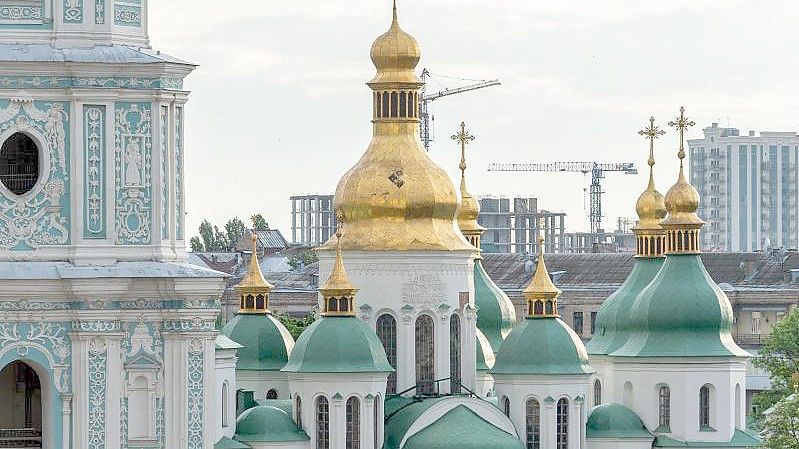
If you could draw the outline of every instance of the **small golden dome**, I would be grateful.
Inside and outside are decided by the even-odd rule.
[[[396,1],[393,10],[393,19],[389,30],[377,38],[374,42],[371,49],[371,58],[377,70],[376,76],[369,83],[422,83],[415,73],[415,69],[421,57],[421,49],[415,38],[401,29],[397,19]]]
[[[655,187],[652,173],[650,171],[649,186],[639,197],[636,204],[636,211],[639,218],[638,229],[661,229],[660,222],[666,217],[667,213],[664,197]]]
[[[336,233],[336,256],[334,265],[328,278],[324,285],[319,288],[319,291],[325,296],[351,295],[358,291],[358,288],[353,285],[349,279],[345,268],[343,262],[341,246],[341,232]]]
[[[459,167],[461,174],[460,188],[461,200],[457,213],[458,225],[461,231],[473,245],[479,248],[479,237],[483,234],[486,229],[478,223],[479,210],[479,204],[475,198],[468,192],[466,185],[465,172],[467,168],[465,154],[465,149],[467,144],[476,138],[467,132],[465,122],[461,122],[461,131],[450,138],[460,143],[461,157]],[[478,236],[478,239],[473,239]]]
[[[700,196],[697,190],[685,180],[684,174],[684,170],[681,164],[677,183],[670,188],[665,197],[665,205],[668,212],[668,218],[661,224],[668,225],[686,224],[689,225],[699,225],[705,223],[696,214],[700,201]]]
[[[536,265],[535,272],[529,285],[523,291],[523,296],[528,299],[534,298],[537,299],[548,299],[557,297],[562,292],[554,284],[551,279],[546,266],[544,258],[544,252],[543,250],[544,240],[542,236],[539,240],[539,252]]]
[[[240,282],[235,287],[235,289],[240,292],[268,292],[275,287],[264,278],[258,261],[257,244],[257,235],[253,229],[251,240],[252,239],[253,248],[247,272]]]

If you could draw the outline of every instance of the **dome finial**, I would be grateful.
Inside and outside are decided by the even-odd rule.
[[[660,223],[666,216],[666,209],[663,195],[656,189],[654,181],[653,168],[655,164],[654,153],[654,141],[666,133],[655,125],[654,117],[650,117],[649,126],[639,131],[638,134],[649,140],[649,153],[648,164],[650,168],[648,185],[646,190],[640,195],[636,203],[636,211],[640,219],[634,230],[636,236],[637,246],[636,257],[661,257],[665,249],[663,229]]]
[[[524,289],[523,295],[527,302],[528,308],[527,318],[535,318],[556,317],[560,316],[557,309],[557,299],[561,292],[554,284],[551,279],[546,266],[544,258],[545,248],[545,239],[543,233],[546,223],[543,217],[539,222],[538,253],[536,267],[530,284]]]
[[[270,313],[269,308],[269,294],[274,287],[263,276],[258,259],[258,238],[255,223],[253,219],[253,228],[251,232],[252,252],[247,272],[240,282],[235,287],[240,297],[240,308],[239,313],[262,313],[260,314]]]
[[[486,229],[477,222],[479,214],[479,205],[468,191],[466,185],[465,172],[467,167],[465,155],[465,149],[468,144],[476,139],[466,129],[465,121],[460,124],[460,131],[450,137],[459,143],[461,152],[461,157],[459,167],[461,171],[461,180],[460,184],[461,202],[459,206],[457,216],[459,228],[468,241],[476,248],[480,249],[480,238]]]
[[[354,316],[354,298],[358,288],[353,285],[349,279],[343,261],[341,243],[343,219],[343,215],[339,215],[338,218],[339,227],[336,232],[336,254],[334,264],[330,274],[325,284],[319,288],[319,292],[323,295],[323,315],[328,316]]]
[[[396,25],[398,26],[397,4],[396,1],[397,0],[393,0],[393,12],[392,25]]]

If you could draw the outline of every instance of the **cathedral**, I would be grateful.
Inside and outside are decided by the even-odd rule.
[[[319,251],[320,278],[318,318],[295,340],[270,310],[271,286],[262,275],[257,256],[251,257],[248,273],[236,287],[239,312],[220,329],[216,324],[226,275],[185,262],[183,162],[184,80],[195,66],[149,48],[146,0],[0,0],[0,359],[0,447],[60,449],[380,449],[646,449],[654,447],[735,448],[760,446],[759,439],[747,430],[744,393],[748,355],[731,338],[732,310],[729,300],[708,275],[700,258],[699,193],[684,179],[684,134],[693,124],[683,112],[671,124],[679,134],[680,173],[664,197],[654,183],[654,143],[663,133],[652,120],[640,133],[649,140],[649,183],[637,201],[636,265],[623,285],[605,301],[597,317],[597,334],[587,345],[559,318],[559,289],[551,280],[542,250],[524,294],[526,309],[522,318],[481,266],[479,205],[466,188],[466,147],[473,139],[464,125],[455,137],[461,149],[460,188],[426,154],[419,137],[420,44],[399,26],[396,4],[389,29],[372,43],[373,138],[368,148],[338,183],[334,201],[341,228]]]

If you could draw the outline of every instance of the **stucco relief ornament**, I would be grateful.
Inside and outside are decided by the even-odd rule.
[[[152,144],[151,140],[152,124],[151,110],[146,106],[133,103],[127,108],[117,109],[115,116],[115,151],[117,204],[116,221],[116,244],[148,244],[151,240],[151,176],[150,178]]]
[[[440,276],[434,273],[412,273],[402,286],[401,296],[404,303],[424,306],[435,307],[439,304],[446,301],[444,293],[444,283]]]

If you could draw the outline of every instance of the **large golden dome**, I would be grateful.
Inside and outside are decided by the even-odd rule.
[[[378,38],[372,48],[372,58],[377,69],[377,76],[368,84],[375,92],[373,138],[368,148],[361,158],[340,180],[335,194],[334,207],[347,225],[347,232],[342,236],[341,245],[346,250],[391,251],[474,250],[457,228],[456,216],[458,201],[454,187],[448,175],[429,158],[420,141],[418,111],[415,104],[421,84],[414,71],[420,52],[416,40],[398,27],[396,8],[390,30]],[[333,248],[328,241],[328,250]]]
[[[677,183],[670,188],[665,197],[665,205],[668,212],[668,218],[661,223],[665,225],[676,225],[680,224],[689,225],[700,225],[704,223],[697,215],[700,200],[700,196],[697,190],[685,180],[684,174],[684,170],[681,164]]]

